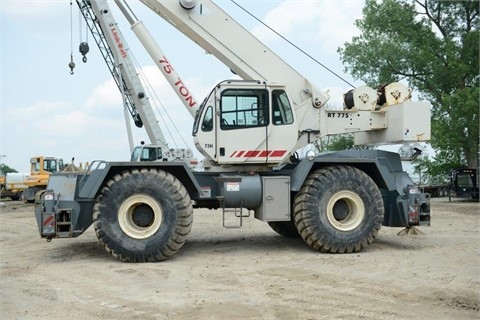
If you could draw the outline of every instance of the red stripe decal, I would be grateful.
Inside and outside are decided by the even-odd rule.
[[[257,157],[261,158],[270,157],[282,157],[288,151],[284,150],[264,150],[260,151],[256,150],[252,150],[248,151],[243,150],[241,151],[235,151],[230,155],[231,159],[233,157],[241,158],[239,157]]]
[[[248,157],[256,157],[260,152],[261,151],[257,151],[254,150],[252,151],[245,152],[247,153],[243,156]]]
[[[54,215],[50,215],[44,222],[43,225],[45,226],[50,225],[54,217],[52,216]]]
[[[259,157],[266,157],[273,151],[265,150],[261,152],[258,156]]]
[[[286,150],[276,150],[272,152],[271,157],[279,157],[283,156],[286,152]]]

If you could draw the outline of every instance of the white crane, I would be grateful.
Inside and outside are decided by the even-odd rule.
[[[348,150],[324,153],[304,158],[295,157],[295,151],[313,139],[331,134],[353,132],[358,140],[370,143],[401,143],[409,141],[424,141],[430,139],[430,110],[428,102],[411,102],[408,88],[397,83],[386,86],[379,91],[366,87],[357,88],[345,94],[345,110],[326,110],[328,97],[243,28],[210,0],[140,0],[145,4],[218,59],[245,80],[225,80],[215,86],[207,97],[199,104],[143,24],[132,12],[124,0],[115,0],[138,37],[194,119],[193,132],[196,147],[205,157],[205,172],[192,171],[184,162],[99,162],[86,173],[51,175],[43,203],[35,211],[39,232],[47,240],[80,236],[93,222],[98,239],[109,253],[123,261],[139,262],[164,260],[174,255],[183,245],[192,226],[193,208],[221,209],[224,227],[242,227],[242,222],[253,210],[255,218],[267,222],[273,230],[283,236],[300,237],[315,250],[333,253],[348,253],[360,251],[374,240],[381,226],[405,227],[409,234],[417,225],[430,226],[429,195],[420,191],[403,169],[400,156],[396,153],[379,150]],[[101,20],[110,13],[106,0],[83,1],[97,10],[96,17]],[[225,223],[228,212],[238,219],[236,225]]]

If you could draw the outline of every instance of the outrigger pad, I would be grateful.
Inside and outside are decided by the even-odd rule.
[[[397,234],[398,236],[409,235],[420,235],[424,234],[423,232],[414,226],[410,227],[407,227],[398,233]]]

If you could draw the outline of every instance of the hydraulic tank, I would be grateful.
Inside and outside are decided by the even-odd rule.
[[[222,197],[226,208],[242,208],[240,207],[251,209],[259,207],[261,205],[262,193],[262,187],[260,175],[222,175],[216,178],[220,185],[220,193]]]

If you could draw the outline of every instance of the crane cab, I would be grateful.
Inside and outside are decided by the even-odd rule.
[[[201,105],[195,118],[193,134],[196,147],[206,158],[220,165],[231,164],[279,164],[288,159],[297,141],[298,135],[294,110],[283,85],[263,83],[258,81],[229,80],[220,83],[215,87]]]

